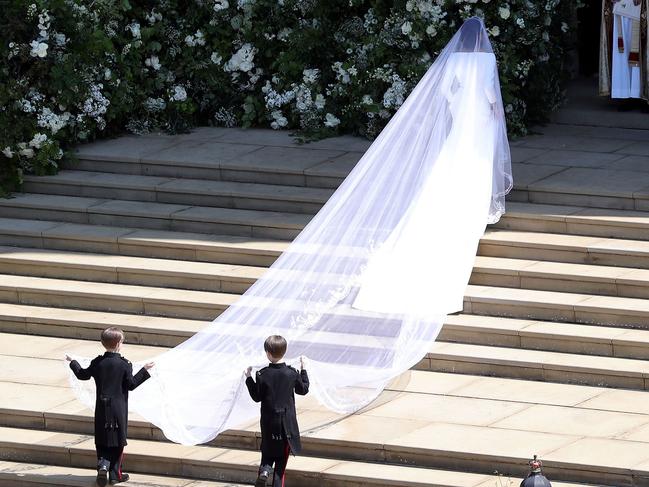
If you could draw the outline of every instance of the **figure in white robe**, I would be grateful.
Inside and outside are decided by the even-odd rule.
[[[599,93],[603,95],[621,99],[632,98],[649,99],[649,83],[647,75],[649,64],[647,58],[648,36],[649,32],[647,28],[647,6],[649,0],[602,0],[602,22],[600,48]]]

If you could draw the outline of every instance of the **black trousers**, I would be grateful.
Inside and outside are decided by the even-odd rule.
[[[123,456],[123,451],[124,447],[107,447],[96,445],[96,449],[98,462],[98,469],[99,467],[99,463],[103,460],[109,463],[109,476],[110,480],[121,480],[122,475],[121,468]]]
[[[285,472],[290,451],[288,442],[285,442],[285,446],[284,455],[280,457],[273,457],[262,454],[260,469],[265,468],[269,469],[274,466],[272,487],[284,487],[285,477]]]

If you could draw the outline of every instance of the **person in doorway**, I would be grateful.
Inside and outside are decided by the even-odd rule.
[[[649,45],[649,31],[647,25],[647,9],[649,0],[602,0],[602,20],[600,42],[600,58],[599,91],[600,95],[618,99],[640,99],[649,100],[649,80],[648,76],[649,62],[647,57]]]

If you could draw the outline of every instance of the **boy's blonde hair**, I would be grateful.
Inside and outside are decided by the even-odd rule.
[[[121,329],[114,327],[110,327],[102,331],[101,336],[101,342],[104,347],[109,350],[114,349],[123,341],[125,337],[124,333]]]
[[[285,338],[279,335],[272,335],[267,338],[264,343],[264,350],[268,353],[275,359],[281,359],[285,355],[287,348],[287,342]]]

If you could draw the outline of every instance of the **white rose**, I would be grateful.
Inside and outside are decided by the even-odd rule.
[[[213,52],[210,58],[212,63],[219,65],[222,61],[222,56],[220,56],[217,52]]]
[[[412,26],[410,22],[403,22],[405,23],[401,26],[401,30],[404,35],[408,35],[412,30]]]
[[[35,154],[33,149],[29,148],[24,149],[20,150],[19,154],[28,158],[32,158],[34,155]]]
[[[331,128],[338,126],[340,123],[340,119],[339,119],[332,114],[331,113],[327,113],[325,117],[325,121],[324,125]]]
[[[366,105],[370,105],[374,103],[374,102],[372,98],[370,95],[364,95],[362,98],[362,103]]]
[[[500,30],[498,26],[493,26],[493,27],[489,29],[489,33],[494,37],[495,37],[499,36],[500,32]]]
[[[227,9],[229,7],[229,3],[228,0],[216,0],[213,8],[215,12],[216,12]]]
[[[161,68],[161,65],[157,56],[153,55],[151,57],[146,59],[145,61],[145,65],[157,71]]]
[[[429,25],[426,30],[426,33],[430,36],[435,36],[437,32],[435,28],[431,25]]]
[[[180,86],[175,86],[174,88],[174,92],[171,98],[173,102],[174,101],[185,101],[187,98],[187,93],[184,87]]]
[[[499,7],[499,14],[502,19],[506,19],[505,20],[509,18],[511,14],[510,10],[508,6],[504,7]]]
[[[30,146],[37,149],[41,147],[43,143],[47,140],[47,135],[39,133],[37,133],[29,143],[29,147]]]
[[[517,25],[521,28],[524,28],[525,26],[524,19],[522,18],[518,18],[516,21]]]
[[[47,56],[48,44],[42,42],[36,41],[32,41],[30,45],[31,49],[30,55],[33,57],[38,57],[43,58]]]
[[[54,37],[56,45],[60,47],[64,46],[67,42],[67,39],[65,35],[60,33],[56,33]]]
[[[110,80],[112,76],[112,71],[108,68],[106,68],[104,72],[104,79],[106,80]]]
[[[2,151],[3,154],[8,158],[12,158],[14,154],[9,146],[6,146]]]
[[[271,113],[271,115],[274,119],[270,127],[276,130],[286,126],[288,124],[288,120],[283,115],[281,111],[280,110],[276,110]]]
[[[304,83],[314,83],[317,81],[319,74],[319,69],[304,69],[303,72],[303,79]]]

